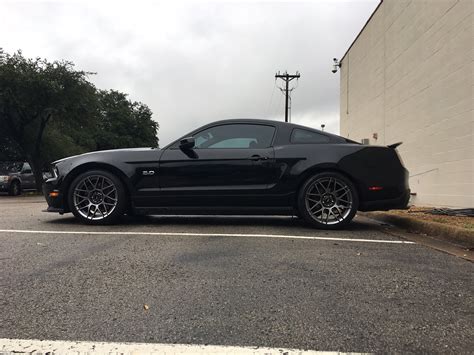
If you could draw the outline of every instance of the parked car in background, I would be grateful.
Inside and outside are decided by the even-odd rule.
[[[406,208],[409,197],[408,174],[395,149],[399,144],[388,146],[365,146],[336,135],[293,124],[266,120],[243,119],[215,122],[191,132],[162,149],[143,148],[93,152],[63,159],[52,164],[53,178],[46,180],[43,189],[49,206],[47,211],[62,213],[71,212],[81,221],[91,224],[116,223],[122,214],[297,214],[317,228],[334,229],[348,224],[358,210],[366,211]]]
[[[27,162],[0,162],[0,192],[7,192],[13,196],[20,195],[23,190],[36,189],[36,183],[34,175],[30,166]]]

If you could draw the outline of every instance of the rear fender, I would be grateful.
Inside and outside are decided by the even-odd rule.
[[[342,175],[348,179],[353,183],[357,190],[358,196],[362,193],[361,189],[361,185],[359,181],[353,176],[346,171],[342,170],[337,164],[331,163],[325,163],[310,167],[303,172],[298,180],[297,191],[299,191],[303,184],[311,177],[319,173],[323,173],[328,172],[338,173]],[[295,194],[295,204],[296,202],[297,194]]]

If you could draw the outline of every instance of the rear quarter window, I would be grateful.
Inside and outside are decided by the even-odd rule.
[[[328,136],[312,131],[297,128],[292,131],[290,139],[290,142],[296,144],[303,144],[322,143],[326,143],[330,142],[330,138]]]

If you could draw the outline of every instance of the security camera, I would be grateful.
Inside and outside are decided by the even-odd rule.
[[[341,63],[336,59],[338,58],[333,58],[333,62],[334,62],[333,66],[332,73],[336,73],[341,66]]]

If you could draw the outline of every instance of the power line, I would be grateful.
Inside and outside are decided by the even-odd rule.
[[[270,109],[273,98],[275,90],[276,86],[277,88],[276,81],[277,80],[275,77],[275,82],[273,87],[270,99],[267,109],[265,113],[265,117],[267,117],[270,111]]]
[[[285,83],[285,84],[284,88],[279,87],[280,91],[285,94],[285,122],[289,122],[289,115],[291,107],[290,106],[290,93],[297,87],[289,88],[289,84],[291,80],[297,79],[297,83],[300,77],[300,73],[296,71],[296,74],[288,74],[285,70],[285,73],[281,74],[278,71],[275,76],[275,79],[282,79]]]
[[[284,101],[280,101],[280,102],[276,108],[274,115],[275,116],[277,116],[279,111],[281,111],[284,107]]]

